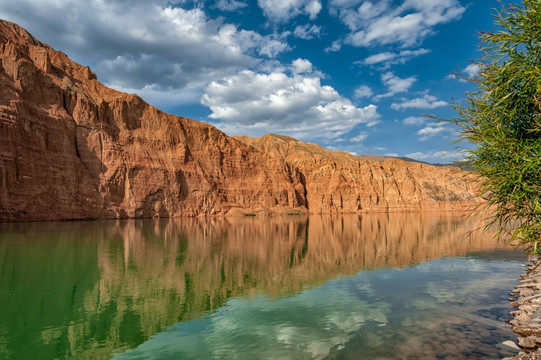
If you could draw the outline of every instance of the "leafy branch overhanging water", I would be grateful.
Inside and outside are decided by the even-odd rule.
[[[485,54],[476,64],[479,68],[477,75],[469,79],[476,87],[475,91],[468,93],[465,101],[454,106],[458,116],[454,120],[461,129],[459,140],[464,140],[476,146],[469,152],[465,163],[479,175],[480,194],[487,202],[485,207],[491,214],[493,224],[498,224],[502,232],[511,229],[511,240],[526,246],[532,253],[540,253],[541,229],[541,53],[541,2],[537,0],[523,0],[523,6],[512,4],[503,7],[495,17],[496,30],[480,33],[480,48]]]

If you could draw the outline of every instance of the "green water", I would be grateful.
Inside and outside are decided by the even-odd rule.
[[[479,220],[451,214],[375,214],[358,216],[336,216],[146,220],[12,224],[0,224],[0,359],[420,359],[491,359],[512,355],[513,351],[500,345],[503,341],[516,339],[506,323],[510,309],[507,295],[524,270],[522,254],[508,250],[488,233],[471,232],[483,226]]]

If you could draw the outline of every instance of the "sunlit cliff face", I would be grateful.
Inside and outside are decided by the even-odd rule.
[[[38,40],[14,23],[0,21],[0,154],[3,178],[0,184],[0,222],[169,217],[184,217],[206,215],[236,215],[250,213],[348,213],[402,211],[465,210],[480,202],[474,185],[466,176],[467,172],[451,167],[441,167],[398,160],[372,161],[354,155],[326,150],[316,145],[281,136],[269,135],[256,139],[230,137],[208,124],[165,113],[149,105],[136,95],[119,92],[99,83],[94,73]]]

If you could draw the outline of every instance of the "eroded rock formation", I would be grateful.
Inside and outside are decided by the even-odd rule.
[[[260,151],[285,162],[289,167],[298,171],[305,190],[305,201],[311,213],[342,212],[346,213],[371,211],[456,210],[467,208],[476,202],[474,185],[466,172],[454,167],[441,167],[415,162],[408,162],[397,159],[389,159],[382,161],[371,161],[348,153],[331,151],[314,144],[300,141],[289,137],[269,134],[259,138],[237,137],[242,141]]]
[[[41,42],[17,25],[0,20],[0,221],[9,221],[192,216],[211,214],[231,214],[274,211],[278,212],[307,211],[315,213],[465,208],[475,200],[473,191],[461,172],[455,168],[408,163],[397,160],[369,161],[347,154],[335,153],[292,139],[270,136],[255,140],[228,137],[211,125],[164,113],[146,103],[136,95],[118,92],[101,84],[91,70],[72,61],[64,54]]]

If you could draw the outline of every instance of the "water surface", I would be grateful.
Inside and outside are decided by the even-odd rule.
[[[0,358],[13,359],[324,359],[398,359],[437,358],[491,359],[513,354],[499,343],[515,338],[505,321],[510,310],[507,294],[517,282],[524,260],[521,254],[508,250],[489,233],[473,231],[483,226],[479,220],[458,214],[409,213],[336,216],[143,220],[14,224],[0,224]]]

